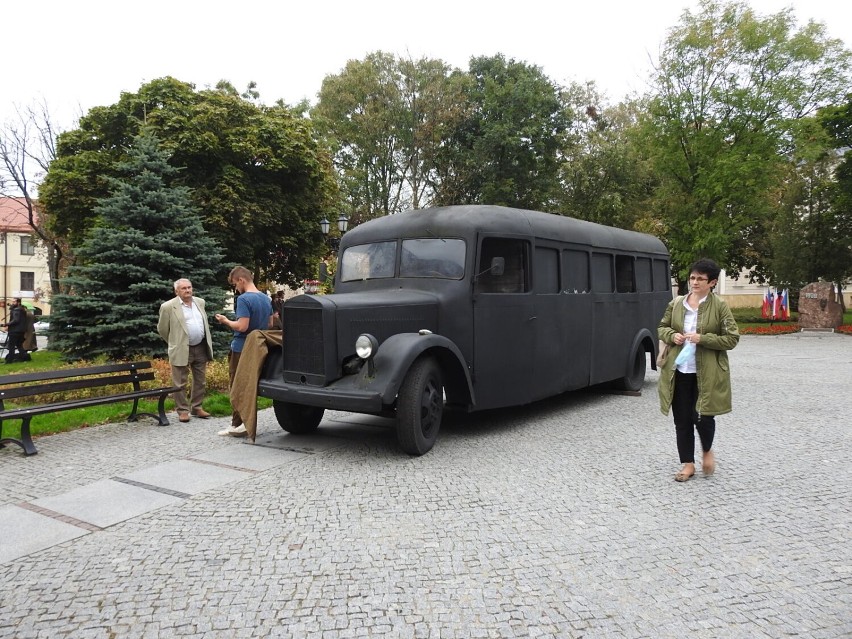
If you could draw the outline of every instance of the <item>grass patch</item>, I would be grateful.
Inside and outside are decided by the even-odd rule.
[[[762,318],[760,307],[732,308],[731,310],[742,334],[776,335],[798,331],[798,312],[792,312],[789,320],[784,320],[769,318]],[[847,310],[843,316],[842,325],[837,332],[852,333],[852,310]]]
[[[783,320],[776,318],[763,318],[761,308],[758,307],[754,308],[746,307],[744,308],[732,308],[731,310],[737,323],[740,328],[752,326],[753,327],[761,326],[798,324],[798,312],[791,312],[789,320]]]
[[[109,423],[126,421],[132,408],[132,401],[64,411],[32,417],[30,429],[33,436],[57,433]],[[227,390],[228,385],[227,362],[225,358],[209,363],[204,409],[216,416],[228,416],[233,412]],[[79,362],[71,364],[63,360],[59,352],[40,350],[31,354],[32,360],[28,362],[16,362],[9,364],[0,364],[3,375],[47,371],[101,364],[106,362]],[[165,360],[154,360],[154,367],[157,378],[149,387],[171,386],[170,367]],[[20,437],[20,420],[11,420],[3,423],[3,436]],[[157,413],[158,400],[141,400],[139,404],[139,412]],[[270,407],[273,401],[265,398],[258,398],[258,410]],[[167,398],[165,405],[167,412],[174,409],[174,401]],[[141,418],[141,423],[153,423],[149,418]],[[7,407],[26,405],[8,402]],[[74,393],[68,393],[65,397],[73,400]]]

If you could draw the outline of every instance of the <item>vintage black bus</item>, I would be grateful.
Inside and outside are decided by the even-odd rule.
[[[571,390],[609,382],[624,390],[640,390],[645,376],[648,353],[655,368],[656,326],[672,296],[668,251],[657,237],[547,213],[492,206],[453,206],[412,211],[373,220],[349,231],[341,241],[333,295],[300,295],[285,302],[283,315],[284,341],[281,352],[270,353],[259,386],[259,395],[272,399],[277,420],[285,431],[302,434],[318,427],[325,408],[396,417],[397,440],[405,452],[419,456],[433,448],[445,407],[473,411],[525,404]]]

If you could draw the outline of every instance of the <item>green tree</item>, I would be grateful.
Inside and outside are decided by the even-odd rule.
[[[79,127],[59,136],[57,156],[40,190],[41,201],[51,216],[52,230],[77,245],[95,221],[94,204],[109,192],[109,177],[115,177],[133,139],[145,127],[159,138],[174,167],[183,167],[175,182],[190,187],[192,200],[202,213],[204,227],[223,248],[226,262],[244,264],[254,269],[260,278],[295,283],[310,276],[324,245],[318,221],[332,212],[337,195],[329,151],[315,139],[311,122],[283,104],[262,106],[253,83],[242,96],[226,81],[214,88],[196,91],[193,85],[166,77],[145,84],[135,93],[123,93],[115,105],[93,108],[80,120]]]
[[[638,121],[646,105],[638,98],[610,107],[592,82],[585,85],[574,84],[564,89],[561,98],[571,120],[560,155],[560,176],[561,188],[557,197],[557,209],[567,215],[594,222],[622,228],[655,232],[655,228],[645,223],[645,204],[654,183],[652,171],[636,143]]]
[[[778,181],[783,179],[793,137],[791,130],[797,120],[834,101],[849,84],[850,55],[838,40],[827,37],[824,25],[812,22],[796,30],[792,9],[762,18],[742,3],[702,0],[698,14],[684,13],[680,24],[669,32],[653,77],[655,91],[644,127],[647,152],[660,181],[652,200],[653,213],[661,223],[676,271],[683,281],[690,262],[698,256],[712,257],[735,274],[745,267],[756,267],[758,276],[765,271],[764,257],[769,254],[766,231],[776,208],[771,196]]]
[[[434,167],[436,154],[444,138],[444,132],[456,119],[462,102],[457,83],[453,81],[451,69],[444,62],[423,58],[418,60],[404,59],[380,51],[369,54],[364,60],[350,60],[339,74],[328,76],[324,79],[317,104],[310,115],[334,151],[334,162],[353,223],[426,205],[431,202],[436,176]]]
[[[159,148],[157,139],[151,134],[141,134],[127,151],[128,161],[117,164],[116,170],[121,177],[111,179],[112,193],[98,202],[94,209],[97,220],[77,252],[79,263],[71,267],[63,284],[67,292],[54,296],[52,303],[52,345],[70,359],[105,357],[118,360],[139,355],[147,357],[163,355],[165,347],[156,330],[159,305],[174,295],[173,282],[180,277],[190,278],[197,293],[207,301],[207,309],[211,314],[222,307],[224,299],[222,253],[215,241],[204,230],[199,213],[192,203],[188,187],[172,185],[180,171],[169,164],[169,154]],[[228,338],[224,331],[218,331],[220,345]]]
[[[842,105],[825,108],[819,115],[819,120],[832,142],[832,146],[835,150],[831,157],[838,160],[834,172],[836,182],[831,204],[831,214],[826,224],[828,235],[824,240],[823,266],[821,276],[836,283],[842,291],[843,284],[852,276],[852,150],[852,93],[848,93]]]
[[[834,246],[838,240],[833,233],[831,220],[834,216],[832,204],[836,190],[834,171],[837,164],[836,154],[832,150],[829,136],[822,130],[816,118],[804,118],[797,123],[796,136],[792,161],[787,164],[787,171],[777,190],[778,210],[773,220],[769,235],[770,255],[767,260],[771,282],[776,286],[796,290],[808,283],[825,277],[827,262],[836,250]]]
[[[569,122],[569,116],[560,100],[559,89],[544,74],[540,68],[498,55],[472,58],[463,87],[466,103],[464,118],[454,129],[443,145],[440,155],[440,183],[436,188],[436,201],[443,204],[491,204],[546,210],[552,207],[559,190],[559,154]]]

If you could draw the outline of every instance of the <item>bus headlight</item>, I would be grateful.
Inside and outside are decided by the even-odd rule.
[[[356,339],[355,349],[357,356],[364,360],[368,360],[374,356],[378,348],[378,342],[376,338],[369,334],[362,334]]]

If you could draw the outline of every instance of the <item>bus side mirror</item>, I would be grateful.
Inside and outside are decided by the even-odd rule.
[[[490,275],[497,277],[502,276],[505,270],[505,257],[493,257],[491,261],[491,265],[489,271]]]

